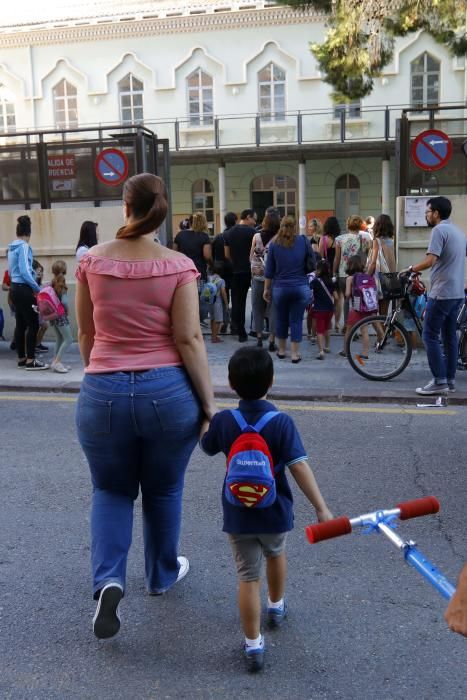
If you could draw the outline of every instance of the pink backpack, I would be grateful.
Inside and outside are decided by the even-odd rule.
[[[66,312],[64,307],[52,286],[48,285],[41,289],[37,296],[37,305],[40,315],[44,321],[51,321],[56,320],[64,316]]]
[[[352,292],[354,309],[363,312],[375,312],[378,308],[378,300],[376,283],[374,276],[366,273],[357,273],[353,275],[352,286],[353,287]]]

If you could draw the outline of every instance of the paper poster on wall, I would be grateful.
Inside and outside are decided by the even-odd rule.
[[[405,197],[404,222],[406,227],[427,227],[425,213],[427,202],[430,197]]]

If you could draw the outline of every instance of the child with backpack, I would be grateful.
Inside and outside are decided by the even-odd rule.
[[[361,319],[378,313],[378,298],[376,282],[374,276],[364,272],[365,265],[361,255],[352,255],[348,261],[346,272],[347,276],[346,283],[345,297],[349,302],[349,310],[346,327],[346,332],[344,340],[344,348],[339,354],[345,357],[348,337],[353,326]],[[359,356],[364,359],[368,359],[369,351],[369,342],[368,327],[362,329],[362,354]]]
[[[310,285],[313,293],[313,319],[316,326],[317,340],[319,352],[316,359],[320,360],[324,360],[324,353],[330,353],[330,333],[331,323],[335,308],[335,303],[338,298],[336,286],[332,281],[330,266],[326,259],[321,259],[317,263],[316,273]]]
[[[66,263],[62,260],[56,260],[52,266],[52,271],[53,277],[50,284],[43,287],[37,296],[37,304],[39,312],[44,321],[48,321],[53,329],[56,337],[55,352],[54,358],[51,364],[51,368],[54,372],[61,373],[66,373],[70,370],[62,364],[62,356],[72,343],[72,338],[68,315],[68,308],[67,287],[65,277],[67,269]]]
[[[239,592],[238,596],[241,622],[245,636],[244,653],[247,670],[253,672],[261,670],[264,664],[265,642],[260,630],[260,594],[262,559],[266,559],[268,593],[267,620],[271,628],[280,627],[287,615],[287,604],[285,600],[286,566],[285,543],[287,534],[293,527],[293,500],[286,472],[290,472],[300,488],[315,509],[320,523],[329,520],[332,516],[323,498],[307,461],[307,455],[293,420],[264,399],[273,382],[273,363],[268,351],[258,348],[240,348],[230,359],[228,369],[230,385],[240,398],[238,409],[222,411],[214,415],[209,426],[206,421],[202,429],[201,447],[210,456],[223,452],[228,459],[222,497],[224,520],[223,530],[228,534],[237,569]]]
[[[218,263],[213,263],[208,265],[208,277],[201,290],[201,296],[206,312],[210,319],[211,325],[211,343],[218,343],[223,342],[219,335],[219,333],[224,321],[225,310],[228,306],[228,301],[225,282],[219,273],[219,267]]]

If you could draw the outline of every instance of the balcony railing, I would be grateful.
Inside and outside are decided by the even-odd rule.
[[[282,113],[280,119],[262,119],[259,113],[214,116],[211,123],[205,122],[194,126],[191,119],[145,119],[143,125],[156,133],[159,139],[168,139],[171,151],[186,152],[193,150],[222,150],[253,147],[270,147],[276,145],[293,145],[334,144],[354,142],[390,142],[396,139],[396,122],[405,113],[413,123],[412,135],[435,124],[450,135],[456,136],[464,133],[464,120],[467,114],[467,105],[456,103],[445,103],[436,107],[415,109],[405,105],[362,107],[358,115],[353,116],[345,110],[325,109],[290,111]],[[39,132],[48,133],[48,140],[71,141],[80,137],[77,131],[62,131],[59,136],[55,127],[48,129],[23,129],[18,126],[16,133],[0,131],[0,145],[16,143],[35,143]],[[79,131],[85,131],[87,126],[94,131],[96,125],[81,124]],[[98,125],[104,132],[111,124],[103,122]],[[138,125],[127,125],[131,128]]]

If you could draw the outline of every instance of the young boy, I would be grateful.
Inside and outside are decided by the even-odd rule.
[[[224,531],[228,533],[236,564],[239,583],[238,598],[241,621],[245,637],[244,654],[248,671],[260,671],[264,663],[264,638],[260,631],[260,583],[262,559],[266,557],[266,572],[268,588],[267,620],[271,627],[280,627],[287,614],[287,605],[284,598],[287,565],[285,551],[286,533],[293,529],[293,500],[286,473],[290,472],[300,488],[315,508],[319,522],[330,520],[332,516],[321,494],[307,460],[306,453],[292,418],[278,411],[260,431],[272,457],[275,475],[276,499],[270,506],[261,508],[229,503],[223,488]],[[247,424],[253,426],[267,413],[277,409],[264,398],[273,384],[273,363],[268,351],[257,348],[241,348],[231,357],[228,368],[230,385],[240,397],[239,411]],[[243,432],[231,410],[224,410],[214,416],[209,426],[206,421],[202,431],[201,447],[210,456],[222,452],[227,456],[235,440]]]

